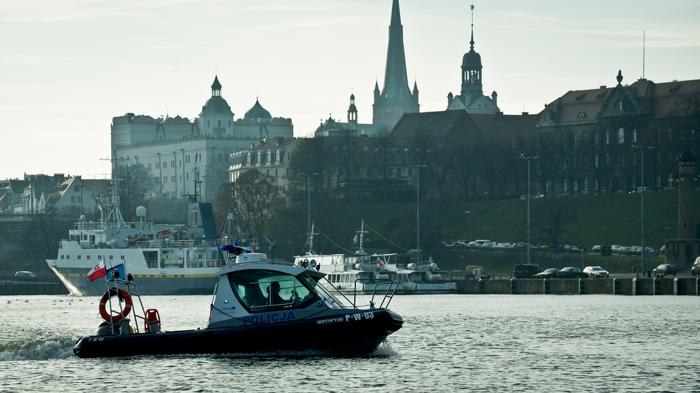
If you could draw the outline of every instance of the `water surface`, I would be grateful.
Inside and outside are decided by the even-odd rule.
[[[0,296],[0,392],[49,392],[64,391],[91,392],[124,387],[132,391],[240,391],[292,392],[309,391],[332,392],[445,392],[468,391],[498,392],[669,391],[679,392],[700,391],[700,297],[549,296],[426,295],[395,297],[391,307],[405,318],[404,328],[393,335],[375,354],[366,357],[344,358],[321,357],[311,353],[299,353],[217,356],[178,356],[105,359],[82,359],[72,356],[71,346],[79,336],[94,334],[100,319],[97,311],[98,297]],[[207,296],[144,297],[145,306],[159,309],[165,330],[205,327],[211,298]]]

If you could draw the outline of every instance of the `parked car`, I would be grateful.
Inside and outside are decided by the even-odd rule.
[[[584,273],[581,269],[574,267],[565,267],[560,270],[558,276],[560,278],[588,278],[588,274]]]
[[[675,265],[667,264],[659,264],[654,270],[653,268],[652,274],[655,276],[660,277],[664,277],[667,275],[674,275],[674,276],[678,273],[677,269]]]
[[[695,261],[691,270],[691,273],[694,275],[700,275],[700,257],[697,257]]]
[[[588,266],[583,269],[583,272],[587,274],[589,278],[608,278],[609,276],[609,272],[599,266]]]
[[[539,273],[535,274],[534,278],[554,278],[558,277],[559,269],[555,268],[549,268]]]
[[[518,264],[514,266],[513,276],[516,278],[531,278],[541,270],[539,265],[535,264]]]
[[[15,280],[27,281],[31,281],[36,280],[36,276],[33,272],[29,271],[16,271],[14,275]]]

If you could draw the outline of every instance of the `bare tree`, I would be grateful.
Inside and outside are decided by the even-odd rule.
[[[276,213],[284,207],[284,201],[279,187],[275,185],[274,179],[270,176],[263,174],[257,170],[252,170],[241,174],[236,183],[225,184],[219,193],[216,203],[217,216],[225,216],[228,212],[232,212],[241,229],[251,237],[260,238],[266,236],[271,222]]]

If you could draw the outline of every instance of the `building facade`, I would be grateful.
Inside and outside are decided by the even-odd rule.
[[[140,164],[149,174],[145,187],[151,190],[150,197],[176,199],[194,195],[196,189],[198,198],[203,201],[213,201],[220,186],[227,181],[230,155],[266,138],[293,138],[293,125],[291,119],[272,116],[257,100],[243,118],[235,120],[233,112],[221,93],[223,87],[216,76],[209,97],[195,121],[180,117],[155,118],[131,113],[113,118],[111,129],[113,172],[117,173],[118,169]]]
[[[617,76],[617,85],[613,87],[601,86],[596,89],[570,91],[547,105],[540,114],[537,126],[540,159],[538,163],[540,192],[558,194],[608,192],[630,192],[642,187],[649,189],[675,188],[678,176],[677,157],[687,150],[697,155],[700,145],[700,80],[677,81],[658,83],[645,79],[640,79],[629,85],[623,85],[623,76],[621,70]]]
[[[228,179],[230,183],[235,183],[243,173],[253,170],[257,170],[263,174],[269,176],[274,179],[274,184],[284,192],[289,189],[290,167],[290,161],[299,142],[299,139],[280,138],[268,140],[232,154],[230,160],[231,163],[228,169],[229,178]]]

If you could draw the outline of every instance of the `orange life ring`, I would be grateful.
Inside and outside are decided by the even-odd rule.
[[[116,323],[120,321],[130,313],[133,304],[132,299],[130,295],[126,290],[122,289],[110,288],[110,290],[105,293],[100,300],[99,309],[100,314],[103,319],[108,322]],[[121,313],[115,315],[111,315],[106,309],[106,305],[108,301],[111,297],[117,295],[119,300],[123,300],[125,302],[125,306]]]

